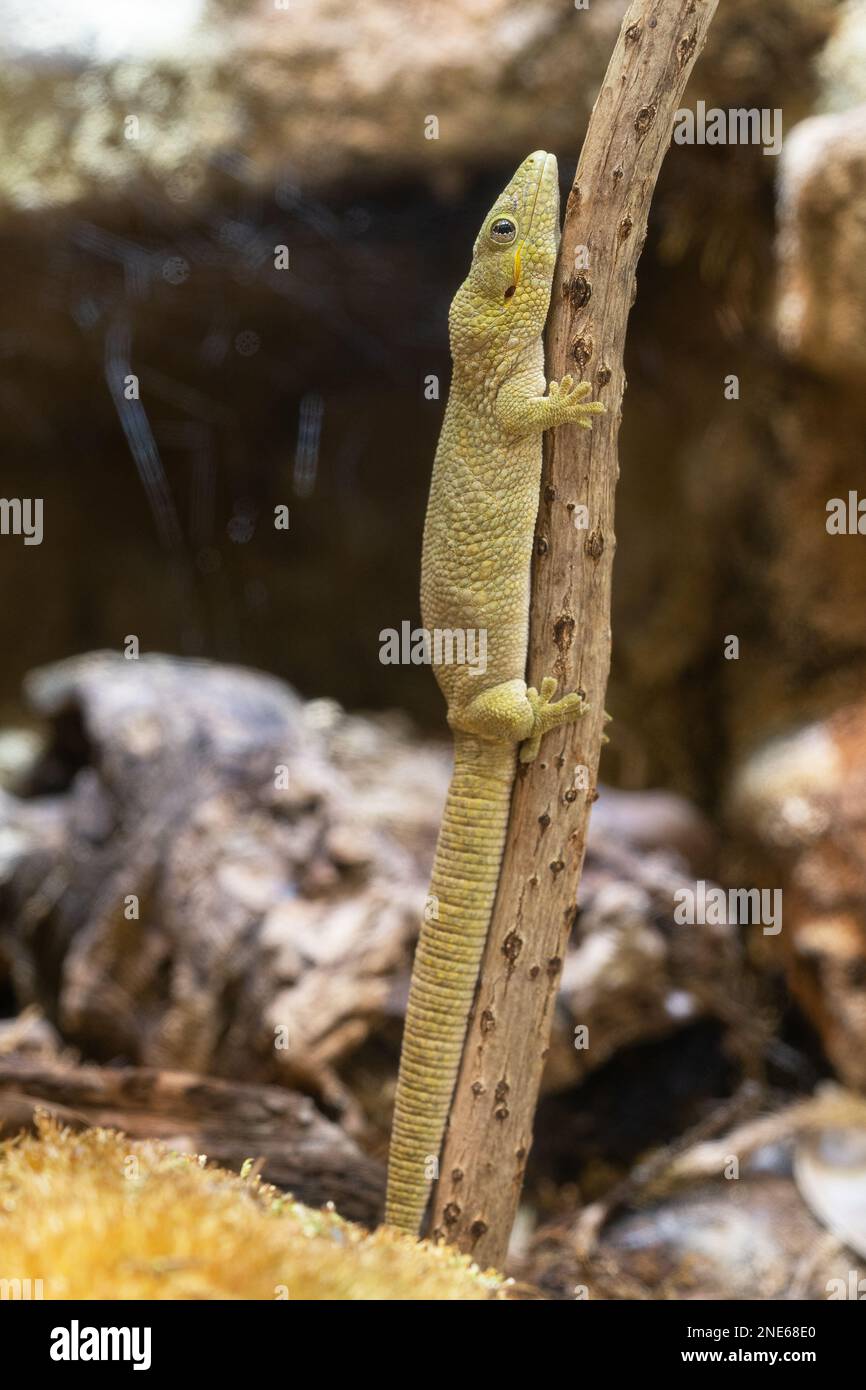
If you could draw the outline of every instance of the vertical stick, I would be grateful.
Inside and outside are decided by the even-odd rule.
[[[573,919],[598,768],[610,656],[610,606],[615,485],[619,474],[617,440],[624,388],[623,355],[627,318],[636,293],[635,270],[645,236],[651,198],[689,74],[703,46],[718,0],[635,0],[627,13],[589,124],[567,208],[547,334],[547,375],[557,380],[567,373],[589,380],[609,412],[595,421],[592,434],[566,426],[545,436],[545,457],[533,574],[528,682],[537,686],[547,673],[559,677],[558,694],[581,689],[592,707],[583,720],[547,735],[537,762],[521,769],[514,792],[499,888],[452,1106],[432,1212],[431,1231],[471,1252],[482,1265],[502,1264],[518,1203],[566,944]]]

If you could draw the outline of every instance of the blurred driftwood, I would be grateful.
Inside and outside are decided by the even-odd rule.
[[[384,1191],[384,1172],[378,1163],[365,1156],[343,1130],[323,1117],[308,1098],[277,1087],[233,1084],[187,1073],[135,1068],[63,1067],[0,1059],[0,1137],[8,1137],[31,1125],[37,1110],[47,1111],[71,1128],[108,1127],[120,1129],[134,1139],[157,1138],[185,1152],[200,1153],[236,1171],[248,1159],[260,1161],[260,1176],[313,1208],[332,1201],[342,1215],[372,1227],[379,1219]]]
[[[248,1082],[285,1084],[315,1097],[350,1130],[378,1144],[387,1132],[412,945],[421,915],[450,760],[444,747],[413,737],[399,718],[352,718],[328,702],[303,703],[271,676],[212,664],[151,656],[133,662],[95,653],[35,673],[27,689],[47,724],[45,744],[19,795],[0,798],[0,977],[7,975],[20,1008],[37,1008],[60,1048],[72,1047],[89,1060],[195,1072]],[[702,1018],[722,1021],[731,1047],[761,1063],[760,1021],[745,989],[735,928],[696,929],[672,919],[676,888],[713,875],[716,850],[710,829],[693,806],[673,795],[602,790],[591,834],[574,940],[566,956],[544,1084],[548,1092],[569,1089],[629,1045],[664,1038]],[[38,1036],[14,1024],[0,1031],[0,1056],[36,1047]],[[575,1046],[576,1026],[589,1028],[590,1046]],[[138,918],[125,916],[130,895],[138,898]]]
[[[339,1108],[349,1103],[332,1064],[359,1044],[388,1006],[392,977],[406,957],[425,891],[411,852],[420,798],[407,791],[396,806],[367,758],[364,791],[353,784],[351,734],[338,760],[326,754],[312,707],[304,708],[284,685],[260,673],[154,656],[135,661],[98,653],[37,672],[28,683],[32,703],[51,723],[51,738],[30,777],[29,798],[7,803],[8,825],[20,843],[8,875],[0,938],[20,1004],[36,1003],[64,1037],[98,1060],[122,1059],[158,1067],[182,1067],[229,1077],[301,1084]],[[401,755],[397,733],[377,737],[392,750],[391,774]]]

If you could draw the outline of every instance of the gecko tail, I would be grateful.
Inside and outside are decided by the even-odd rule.
[[[427,908],[417,948],[405,1024],[390,1149],[385,1221],[389,1225],[420,1235],[433,1185],[438,1175],[438,1164],[497,887],[506,833],[515,767],[515,748],[460,734],[455,739],[455,764],[438,840]]]

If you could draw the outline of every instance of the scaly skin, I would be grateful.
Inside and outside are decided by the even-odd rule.
[[[591,428],[588,416],[604,408],[586,399],[591,387],[567,377],[546,387],[542,341],[559,239],[559,203],[556,159],[540,150],[526,158],[487,216],[475,244],[470,273],[452,302],[449,322],[454,371],[435,461],[424,535],[421,593],[424,624],[430,630],[487,630],[487,665],[483,675],[468,665],[438,665],[435,674],[446,699],[455,743],[455,767],[441,826],[430,891],[431,919],[424,923],[416,953],[403,1042],[390,1152],[386,1222],[418,1234],[433,1185],[429,1174],[439,1156],[498,881],[518,749],[523,762],[534,759],[545,732],[579,717],[586,707],[577,693],[552,702],[556,680],[545,678],[539,692],[525,686],[531,558],[540,484],[543,430],[568,422]]]

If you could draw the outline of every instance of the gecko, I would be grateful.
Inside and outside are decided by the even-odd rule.
[[[452,381],[434,462],[422,549],[421,606],[424,629],[486,633],[486,667],[439,663],[434,672],[447,704],[447,718],[454,742],[454,766],[436,848],[428,905],[415,954],[402,1046],[389,1157],[385,1223],[418,1235],[422,1230],[444,1136],[498,883],[517,761],[532,762],[546,733],[579,718],[587,708],[578,692],[554,700],[557,679],[547,676],[536,690],[525,683],[529,622],[531,562],[542,466],[542,432],[568,422],[591,429],[590,417],[605,408],[590,399],[591,385],[571,378],[545,382],[543,337],[560,237],[558,163],[551,153],[535,151],[522,162],[484,220],[475,244],[469,274],[454,296],[449,315]]]

